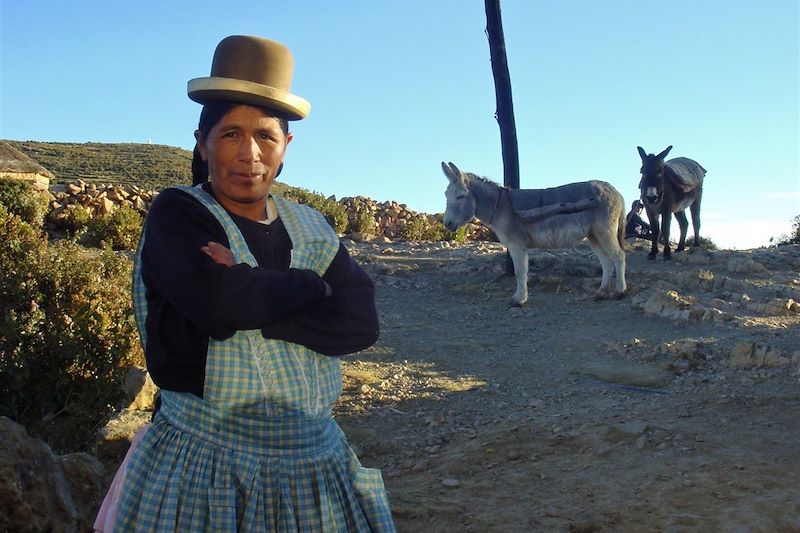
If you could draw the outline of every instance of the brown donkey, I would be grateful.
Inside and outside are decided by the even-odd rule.
[[[685,212],[686,207],[690,207],[694,236],[694,246],[699,246],[700,213],[703,179],[707,171],[695,161],[684,157],[663,161],[673,146],[670,146],[657,155],[647,154],[642,147],[637,147],[642,163],[641,172],[642,176],[639,185],[641,195],[653,233],[651,249],[647,259],[654,260],[658,252],[659,235],[663,233],[664,250],[663,255],[665,260],[671,260],[671,253],[669,241],[671,214],[674,213],[680,227],[680,237],[676,251],[684,251],[688,226],[688,222]],[[659,215],[662,219],[659,227]]]

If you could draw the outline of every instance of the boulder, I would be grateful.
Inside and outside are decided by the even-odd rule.
[[[690,307],[694,302],[689,298],[683,297],[673,290],[655,290],[642,306],[644,312],[650,314],[677,320],[689,320],[690,316]]]
[[[747,341],[743,341],[734,346],[729,355],[729,365],[733,368],[737,368],[741,369],[769,367],[773,368],[780,367],[787,367],[793,363],[793,356],[778,348],[766,344]]]
[[[750,274],[767,274],[769,273],[768,269],[748,256],[733,256],[728,259],[726,266],[726,269],[731,272]]]
[[[0,531],[29,532],[49,531],[60,532],[76,532],[91,531],[92,521],[100,502],[104,488],[102,480],[103,467],[97,459],[85,453],[70,454],[62,456],[55,455],[47,444],[40,440],[29,436],[24,428],[6,417],[0,417]]]
[[[101,198],[96,205],[96,211],[102,215],[106,215],[110,213],[114,208],[114,203],[108,198]]]
[[[122,388],[125,395],[125,399],[131,402],[127,405],[127,409],[137,410],[152,411],[155,403],[155,398],[159,390],[145,368],[135,367],[131,367],[128,371],[123,382]]]

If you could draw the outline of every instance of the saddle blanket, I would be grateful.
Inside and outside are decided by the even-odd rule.
[[[582,200],[586,200],[598,195],[598,192],[592,183],[588,182],[579,182],[551,188],[539,189],[510,189],[509,192],[512,204],[515,211],[523,211],[540,208],[545,206],[564,203],[573,203]]]
[[[685,193],[695,189],[701,185],[706,172],[704,168],[695,161],[688,158],[680,157],[666,161],[665,164],[671,172],[667,172],[672,183],[680,190]]]

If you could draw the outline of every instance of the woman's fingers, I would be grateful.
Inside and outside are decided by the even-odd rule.
[[[209,241],[205,246],[201,247],[201,251],[211,257],[214,262],[228,266],[234,266],[234,260],[232,252],[225,246],[213,241]]]

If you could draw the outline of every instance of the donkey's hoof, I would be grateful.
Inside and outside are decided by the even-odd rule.
[[[509,302],[509,307],[518,308],[520,308],[524,306],[528,299],[522,300],[511,299]]]
[[[656,259],[657,253],[649,253],[647,257],[647,259],[652,261]]]
[[[614,291],[609,295],[609,299],[614,300],[619,300],[625,297],[625,292],[623,291]]]
[[[607,300],[609,299],[609,295],[608,291],[604,289],[599,289],[601,290],[596,291],[593,298],[594,301],[600,301]]]

